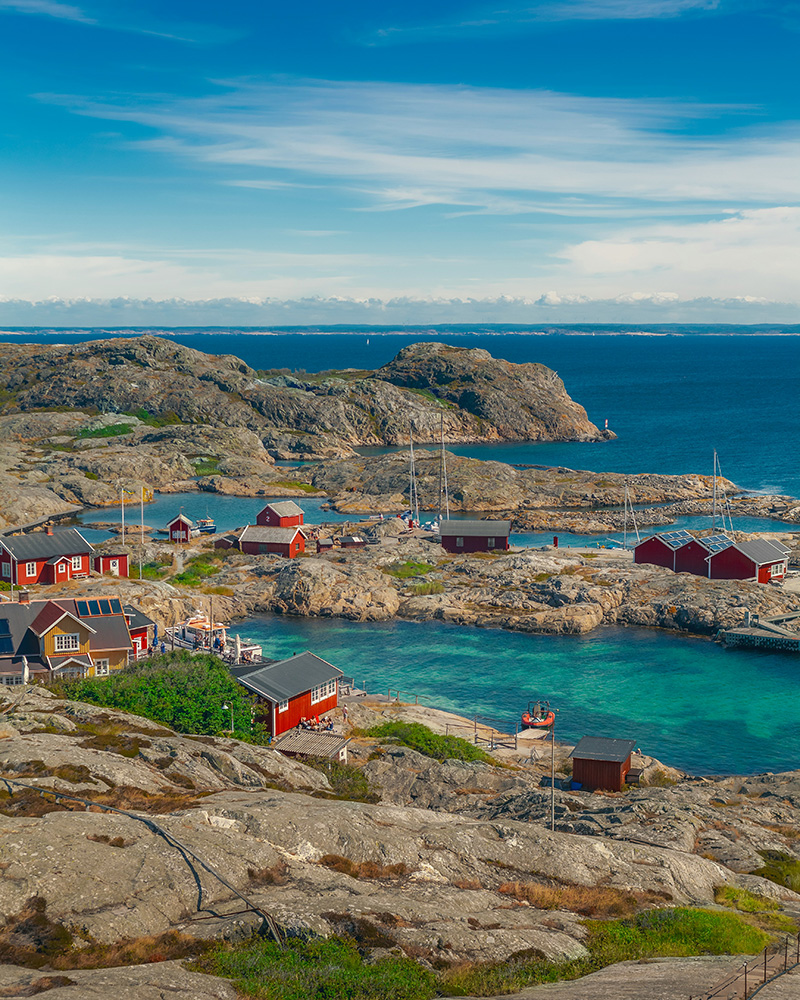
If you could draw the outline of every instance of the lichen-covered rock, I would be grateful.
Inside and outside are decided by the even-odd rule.
[[[400,598],[385,576],[372,570],[354,566],[346,570],[323,560],[306,559],[288,564],[279,573],[268,605],[274,611],[286,614],[317,616],[334,616],[366,621],[383,620],[394,616],[400,606]]]

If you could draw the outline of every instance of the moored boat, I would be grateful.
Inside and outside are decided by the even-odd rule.
[[[196,521],[197,530],[201,533],[207,533],[212,534],[216,532],[216,528],[215,519],[210,517],[201,518]]]
[[[555,718],[555,713],[550,707],[549,702],[537,702],[533,703],[529,703],[528,709],[522,713],[521,720],[523,728],[549,728],[554,724]]]

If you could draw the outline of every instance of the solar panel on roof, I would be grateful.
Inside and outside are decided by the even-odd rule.
[[[95,600],[87,602],[89,603],[90,615],[94,616],[102,614],[101,613],[99,601]]]
[[[110,603],[112,613],[117,614],[122,614],[122,608],[119,599],[111,599],[109,603]]]
[[[10,654],[14,652],[14,647],[9,625],[8,619],[0,619],[0,654]]]
[[[734,543],[727,536],[721,535],[714,535],[703,539],[704,546],[711,552],[721,551],[729,547]]]
[[[77,600],[76,603],[76,609],[79,617],[86,617],[89,615],[88,602],[83,600]]]
[[[106,615],[111,613],[111,608],[110,601],[106,599],[100,601],[100,605],[102,614]]]

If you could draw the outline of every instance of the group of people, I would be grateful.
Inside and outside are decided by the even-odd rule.
[[[318,732],[329,731],[333,731],[334,725],[332,718],[328,716],[321,719],[317,716],[309,719],[302,717],[298,725],[300,729]]]

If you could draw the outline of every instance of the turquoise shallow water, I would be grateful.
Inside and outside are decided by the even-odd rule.
[[[630,738],[647,753],[694,773],[749,773],[800,768],[800,686],[797,682],[800,656],[727,650],[712,641],[655,630],[604,628],[583,637],[532,636],[503,631],[414,622],[356,623],[343,620],[258,616],[236,625],[236,630],[263,643],[265,656],[284,657],[308,647],[375,691],[397,688],[418,695],[430,704],[470,716],[477,713],[503,728],[513,726],[530,698],[547,697],[559,710],[557,736],[566,741],[590,734]]]

